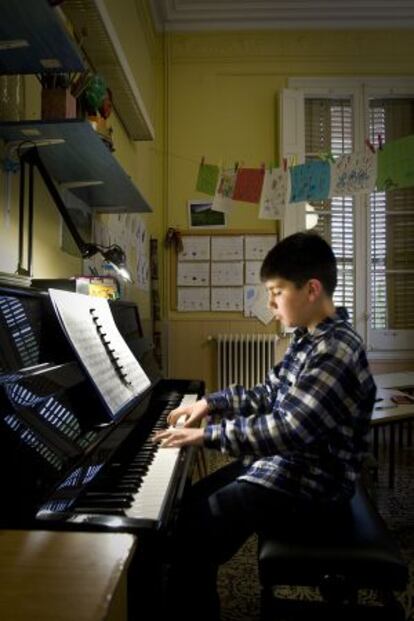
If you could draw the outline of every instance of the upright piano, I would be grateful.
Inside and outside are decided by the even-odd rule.
[[[117,418],[108,417],[96,387],[78,359],[57,318],[48,293],[27,288],[3,286],[0,290],[0,448],[2,509],[0,523],[2,528],[31,528],[128,532],[138,535],[137,557],[131,568],[131,590],[140,593],[130,607],[140,611],[140,619],[146,619],[140,600],[148,604],[158,592],[164,544],[173,526],[194,461],[194,449],[163,449],[151,442],[152,433],[166,426],[167,413],[180,404],[193,402],[204,394],[203,381],[163,378],[153,355],[151,342],[143,336],[136,304],[119,301],[110,303],[117,328],[150,380],[150,387],[133,399]],[[154,618],[155,610],[147,618]]]

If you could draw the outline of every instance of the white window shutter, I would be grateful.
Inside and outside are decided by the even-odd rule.
[[[304,109],[304,94],[301,90],[287,89],[283,89],[279,95],[279,142],[280,166],[283,166],[283,159],[286,158],[288,166],[305,162],[305,132]],[[285,210],[282,235],[285,237],[297,231],[305,230],[306,226],[305,211],[305,203],[288,204]]]

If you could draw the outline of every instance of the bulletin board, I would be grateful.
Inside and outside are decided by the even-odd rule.
[[[256,317],[264,323],[268,323],[272,317],[267,307],[267,295],[263,284],[260,280],[260,268],[263,260],[267,253],[279,239],[278,232],[236,231],[210,231],[190,231],[181,233],[183,248],[181,252],[175,251],[175,256],[171,263],[171,300],[172,310],[189,313],[206,312],[222,313],[231,312],[241,313],[246,317]]]

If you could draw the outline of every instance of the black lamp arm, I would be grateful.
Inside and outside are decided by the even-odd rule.
[[[74,240],[80,251],[83,258],[87,258],[93,256],[98,250],[94,244],[89,244],[84,241],[80,235],[69,214],[67,208],[50,175],[41,159],[37,147],[32,147],[25,152],[21,157],[21,161],[36,166],[47,188],[59,211],[62,218],[70,232]]]

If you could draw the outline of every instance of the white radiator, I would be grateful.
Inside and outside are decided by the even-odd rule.
[[[217,338],[217,378],[219,390],[235,383],[249,388],[263,381],[267,372],[276,362],[276,348],[278,336],[270,334],[219,334]]]

